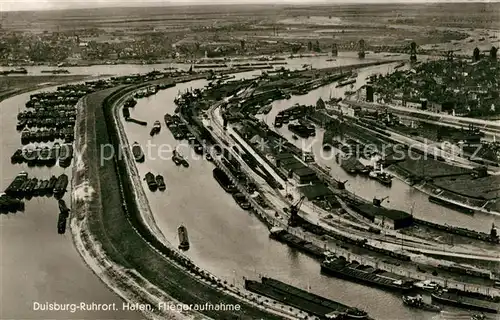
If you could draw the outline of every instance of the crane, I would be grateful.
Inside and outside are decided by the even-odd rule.
[[[305,196],[301,196],[301,198],[294,204],[289,207],[290,217],[288,223],[289,226],[294,227],[298,226],[298,213],[301,206],[305,198]]]
[[[387,199],[389,197],[387,196],[380,199],[374,198],[373,199],[373,204],[376,206],[380,207],[383,201]]]

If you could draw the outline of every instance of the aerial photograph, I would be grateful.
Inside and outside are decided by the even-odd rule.
[[[0,320],[140,320],[145,319],[282,320],[500,320],[500,20],[500,1],[427,1],[325,0],[319,1],[265,0],[93,0],[0,0]]]

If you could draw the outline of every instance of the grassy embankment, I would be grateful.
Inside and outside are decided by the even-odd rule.
[[[109,258],[118,264],[130,269],[135,269],[145,278],[178,300],[188,304],[201,304],[210,303],[215,305],[220,303],[241,305],[241,311],[208,311],[203,313],[215,319],[279,319],[281,318],[257,309],[217,290],[217,289],[198,280],[190,273],[160,255],[158,251],[168,256],[172,256],[172,252],[156,239],[141,221],[137,206],[132,195],[131,180],[125,173],[125,161],[105,161],[103,166],[93,165],[95,172],[91,172],[92,176],[98,175],[100,183],[92,185],[104,201],[94,200],[89,218],[89,225],[91,233],[98,238]],[[89,95],[86,108],[89,120],[87,129],[95,132],[87,132],[93,139],[88,140],[87,147],[89,158],[96,163],[100,157],[100,145],[112,142],[117,143],[117,128],[110,126],[112,114],[112,103],[114,98],[106,99],[109,91]],[[98,189],[99,185],[106,187]]]

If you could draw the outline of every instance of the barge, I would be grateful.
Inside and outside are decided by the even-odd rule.
[[[227,192],[232,194],[237,192],[237,188],[236,187],[231,181],[224,171],[218,168],[214,168],[213,171],[213,176],[215,179],[223,189]]]
[[[321,260],[325,259],[325,250],[288,232],[284,229],[275,227],[270,230],[269,237],[274,240],[284,243],[293,248],[303,252],[309,255],[314,258]]]
[[[453,290],[446,290],[446,289],[440,292],[431,294],[432,300],[445,305],[448,305],[466,309],[496,314],[499,313],[500,307],[500,303],[496,303],[494,302],[476,298],[466,295],[465,293]]]
[[[166,185],[164,181],[164,179],[162,175],[157,175],[156,178],[156,182],[158,186],[158,190],[163,191],[167,190],[166,189]]]
[[[321,319],[368,319],[368,315],[365,311],[347,306],[337,302],[314,294],[271,278],[263,277],[260,282],[252,280],[245,279],[245,288],[250,291],[294,307],[318,317]]]
[[[146,173],[145,177],[144,181],[145,180],[147,184],[149,189],[154,192],[155,191],[157,190],[158,186],[158,185],[155,178],[154,174],[151,173],[151,172],[147,172],[149,173]]]
[[[442,310],[439,306],[427,303],[424,302],[422,296],[418,295],[416,296],[402,295],[402,300],[404,304],[410,307],[421,309],[426,311],[435,312],[439,312]]]
[[[18,199],[9,196],[5,194],[0,194],[0,213],[6,213],[10,212],[14,213],[18,211],[24,211],[25,205],[24,207],[24,202]]]
[[[333,258],[327,257],[321,264],[321,272],[330,275],[349,280],[374,286],[393,291],[404,292],[411,290],[413,287],[413,281],[404,279],[404,278],[394,275],[372,267],[359,264],[355,262],[350,263],[343,258]]]
[[[55,184],[54,191],[54,196],[59,199],[62,198],[62,197],[66,191],[68,184],[68,176],[65,174],[63,174],[59,176]]]
[[[144,162],[145,158],[142,148],[138,143],[139,142],[134,142],[132,146],[132,150],[135,161],[140,163],[143,162]]]
[[[179,244],[178,248],[181,250],[188,250],[190,247],[187,230],[182,224],[178,229],[179,243]]]
[[[431,202],[462,213],[470,214],[474,214],[474,210],[471,209],[458,204],[430,195],[428,199],[430,203]]]
[[[234,193],[233,196],[233,198],[238,205],[244,210],[249,210],[251,209],[251,205],[250,204],[246,198],[242,193]]]

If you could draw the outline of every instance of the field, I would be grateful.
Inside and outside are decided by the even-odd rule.
[[[400,45],[415,41],[420,45],[444,42],[466,38],[473,28],[500,28],[500,3],[483,3],[479,4],[403,4],[303,6],[268,5],[176,6],[129,8],[111,8],[34,12],[0,12],[3,30],[19,30],[38,33],[45,31],[70,32],[86,31],[87,35],[81,39],[100,42],[121,42],[141,34],[154,33],[166,36],[165,41],[172,44],[186,42],[228,42],[243,39],[248,42],[257,41],[296,41],[303,42],[320,40],[326,47],[335,42],[340,45],[349,45],[364,39],[368,45]]]

